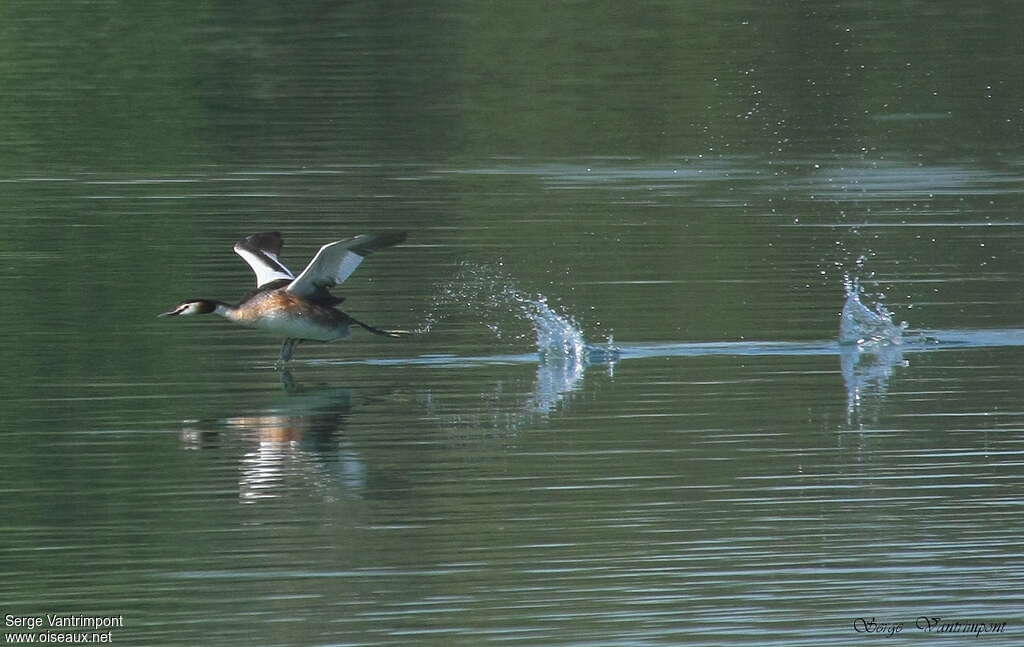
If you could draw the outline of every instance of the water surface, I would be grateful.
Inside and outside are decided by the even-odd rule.
[[[1022,434],[1021,221],[1020,88],[1002,71],[1017,69],[1017,8],[945,10],[908,3],[859,2],[849,7],[652,3],[633,9],[556,4],[516,10],[459,1],[412,9],[395,5],[230,8],[12,2],[3,7],[0,117],[0,274],[5,280],[0,431],[2,613],[25,617],[51,613],[125,617],[112,642],[145,645],[843,645],[858,641],[857,618],[903,624],[889,644],[972,637],[924,636],[917,618],[1008,623],[1004,632],[976,638],[988,645],[1020,645]],[[167,321],[155,316],[185,297],[238,298],[253,280],[230,246],[248,233],[282,230],[285,263],[298,270],[323,242],[365,231],[409,230],[409,243],[373,256],[344,287],[347,311],[372,324],[420,331],[407,341],[358,336],[348,343],[302,345],[288,371],[274,370],[279,340],[217,320]],[[901,343],[839,343],[847,280],[857,279],[867,312],[891,312]]]

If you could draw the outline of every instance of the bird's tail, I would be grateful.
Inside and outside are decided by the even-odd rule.
[[[401,338],[409,336],[413,334],[412,331],[400,330],[392,330],[382,329],[372,326],[350,317],[355,324],[374,334],[391,338]]]

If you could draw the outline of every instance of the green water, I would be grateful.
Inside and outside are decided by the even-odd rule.
[[[887,645],[946,639],[915,627],[918,617],[1008,624],[978,643],[1021,644],[1021,486],[1024,336],[1017,341],[1022,299],[1021,6],[906,2],[376,3],[13,2],[0,6],[0,273],[5,285],[0,372],[0,613],[8,623],[53,614],[124,618],[110,640],[125,645],[844,645],[871,638],[854,629],[857,617],[903,626]],[[280,340],[218,320],[175,321],[155,317],[187,296],[236,300],[254,281],[230,246],[245,235],[268,229],[285,234],[284,262],[298,271],[322,243],[369,230],[408,230],[408,244],[373,255],[344,286],[345,310],[373,325],[425,331],[404,341],[357,334],[350,342],[302,345],[288,373],[274,370]],[[852,360],[833,351],[847,272],[912,327],[951,331],[989,329],[996,342]],[[539,363],[533,326],[507,292],[546,299],[591,342],[613,341],[624,353],[615,364]],[[467,266],[496,290],[470,289]]]

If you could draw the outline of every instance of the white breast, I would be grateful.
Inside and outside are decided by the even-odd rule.
[[[321,341],[330,341],[350,337],[351,332],[348,327],[327,327],[319,325],[314,321],[307,317],[278,314],[273,314],[262,317],[254,323],[254,327],[270,331],[285,337],[307,339]]]

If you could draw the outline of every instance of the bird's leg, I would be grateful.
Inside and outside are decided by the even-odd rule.
[[[290,370],[286,367],[282,367],[279,363],[278,369],[280,374],[280,380],[283,388],[286,393],[293,394],[298,392],[298,388]]]
[[[287,338],[284,342],[281,348],[279,360],[279,363],[283,363],[289,361],[291,358],[295,347],[296,347],[300,340],[296,338]]]

